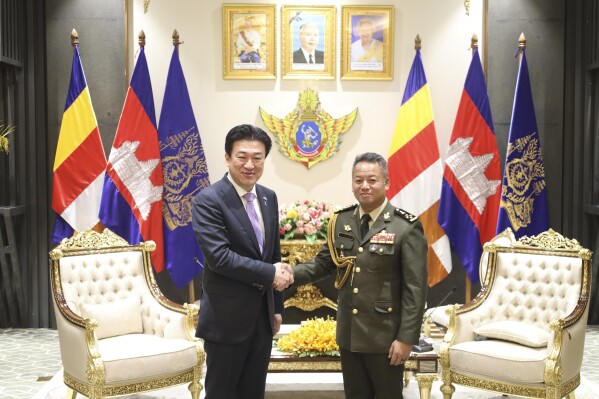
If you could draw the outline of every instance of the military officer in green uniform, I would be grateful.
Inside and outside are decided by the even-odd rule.
[[[359,203],[336,212],[330,220],[327,242],[313,260],[294,266],[295,285],[301,285],[320,280],[336,272],[335,286],[339,289],[337,319],[337,342],[340,348],[345,394],[347,399],[397,399],[402,397],[404,362],[409,357],[413,344],[418,343],[427,290],[427,243],[422,226],[416,217],[390,204],[385,196],[389,185],[387,162],[383,157],[374,153],[367,153],[356,156],[352,171],[352,190]]]

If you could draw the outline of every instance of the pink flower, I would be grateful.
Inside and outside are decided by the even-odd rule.
[[[284,230],[286,231],[290,231],[292,228],[291,224],[288,223],[284,225]]]
[[[315,232],[316,234],[316,228],[310,223],[309,223],[304,226],[304,233],[307,235],[313,235]]]
[[[296,226],[299,228],[304,226],[304,222],[300,220],[299,220],[296,222]]]

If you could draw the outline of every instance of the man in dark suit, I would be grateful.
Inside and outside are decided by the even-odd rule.
[[[193,227],[205,260],[199,320],[196,335],[204,340],[207,369],[205,381],[206,399],[259,399],[264,397],[266,376],[271,352],[273,335],[277,333],[282,322],[283,302],[282,290],[292,282],[289,265],[281,264],[277,197],[273,191],[257,183],[263,172],[264,162],[272,146],[271,140],[263,130],[250,125],[239,125],[230,130],[225,141],[225,158],[229,171],[222,179],[203,190],[193,199]]]
[[[301,45],[300,49],[293,52],[293,63],[324,64],[324,52],[315,49],[317,48],[319,39],[319,32],[317,26],[312,23],[306,23],[301,25],[299,31],[299,37]]]
[[[366,153],[355,157],[352,174],[352,190],[359,203],[336,212],[330,220],[327,242],[314,259],[293,268],[295,284],[299,285],[320,280],[332,273],[338,273],[335,285],[339,289],[337,319],[337,342],[340,348],[345,394],[347,399],[402,399],[404,363],[409,356],[414,343],[418,343],[427,290],[427,243],[422,226],[416,217],[394,206],[387,201],[386,194],[389,184],[386,160],[378,154]]]

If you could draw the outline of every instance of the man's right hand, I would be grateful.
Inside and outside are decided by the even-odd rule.
[[[279,291],[283,291],[285,289],[291,284],[293,283],[293,274],[291,270],[291,266],[287,264],[280,262],[274,265],[276,270],[275,275],[273,282],[273,288]]]

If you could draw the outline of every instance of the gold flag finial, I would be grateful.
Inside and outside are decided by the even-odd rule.
[[[144,47],[146,42],[146,38],[145,34],[143,30],[140,30],[139,34],[138,35],[138,43],[140,47]]]
[[[415,47],[413,47],[417,50],[421,49],[421,39],[418,33],[415,39]]]
[[[78,34],[74,28],[71,33],[71,45],[74,47],[79,44],[79,38]]]
[[[523,31],[519,37],[518,42],[518,48],[520,49],[524,49],[526,46],[526,40]]]
[[[472,36],[471,41],[471,49],[475,49],[478,48],[478,38],[475,32]]]
[[[175,29],[173,32],[172,37],[173,41],[173,45],[178,49],[180,43],[180,37],[178,31]]]

